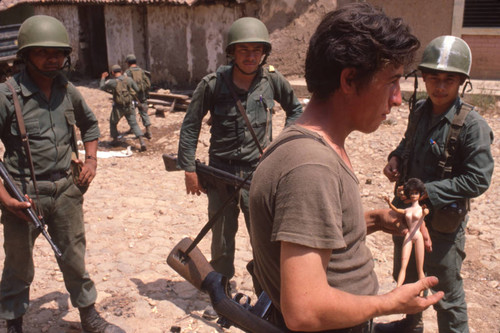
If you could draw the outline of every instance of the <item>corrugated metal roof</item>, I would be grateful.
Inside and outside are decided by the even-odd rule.
[[[205,0],[0,0],[0,11],[5,10],[19,4],[25,3],[29,3],[38,5],[53,4],[88,4],[117,4],[121,5],[130,4],[134,5],[153,4],[161,4],[184,5],[191,6],[197,4],[208,3],[225,2],[229,1]],[[238,3],[238,0],[234,1]]]

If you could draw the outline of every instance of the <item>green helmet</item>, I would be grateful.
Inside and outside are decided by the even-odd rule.
[[[258,19],[251,17],[244,17],[235,21],[231,26],[228,33],[228,42],[226,48],[226,53],[232,53],[231,46],[240,43],[262,43],[265,45],[264,50],[265,54],[269,54],[271,50],[271,45],[269,37],[269,33],[266,27],[263,22]]]
[[[71,52],[72,48],[69,43],[69,39],[67,31],[63,24],[60,21],[53,17],[44,15],[37,15],[29,18],[24,21],[19,30],[18,37],[18,54],[22,53],[25,50],[32,47],[44,47],[65,49],[68,53]]]
[[[466,42],[460,38],[453,36],[440,36],[431,41],[427,46],[424,51],[421,62],[418,67],[421,70],[433,70],[463,74],[469,77],[472,59],[472,57],[470,49]]]
[[[115,65],[112,65],[111,70],[113,73],[121,72],[122,70],[121,66],[117,64],[113,64]]]
[[[136,60],[136,56],[133,54],[128,54],[126,57],[126,62],[128,63],[135,62]]]

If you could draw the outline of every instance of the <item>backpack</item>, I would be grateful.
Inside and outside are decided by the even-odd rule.
[[[132,78],[136,83],[138,87],[140,92],[145,93],[149,90],[151,86],[151,82],[143,70],[131,70]]]
[[[114,100],[117,105],[122,107],[129,106],[132,102],[133,98],[130,90],[126,81],[125,77],[122,79],[117,78],[117,84],[114,97]]]

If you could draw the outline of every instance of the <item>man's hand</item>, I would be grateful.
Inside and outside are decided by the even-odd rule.
[[[109,73],[108,72],[104,72],[101,74],[101,78],[104,79],[109,76]]]
[[[400,176],[400,174],[398,170],[399,168],[399,158],[393,155],[383,170],[384,175],[392,182],[394,182],[398,180]]]
[[[421,312],[430,306],[436,303],[444,296],[444,292],[440,291],[425,297],[419,296],[423,291],[437,285],[439,281],[436,277],[431,276],[420,280],[415,283],[405,284],[382,296],[387,299],[385,303],[388,309],[392,309],[391,313],[402,313],[413,314]]]
[[[197,176],[196,172],[191,172],[185,171],[185,180],[186,190],[187,194],[195,194],[199,196],[202,193],[206,193],[206,191],[201,185],[199,182],[198,176]]]
[[[19,201],[16,199],[12,197],[5,198],[2,203],[5,208],[6,208],[12,213],[18,217],[28,222],[30,221],[28,217],[25,212],[26,209],[32,206],[32,201],[27,194],[25,196],[28,201]]]
[[[402,236],[409,232],[406,224],[404,215],[394,211],[391,209],[378,209],[365,212],[365,219],[367,226],[367,232],[370,233],[380,230],[392,234]]]
[[[95,177],[97,168],[97,160],[92,158],[92,159],[87,158],[84,163],[80,160],[72,161],[81,165],[82,167],[79,177],[77,185],[82,186],[89,186]]]

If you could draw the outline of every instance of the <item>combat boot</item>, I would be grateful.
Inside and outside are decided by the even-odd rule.
[[[23,318],[21,315],[21,317],[11,320],[6,320],[7,326],[7,333],[23,333],[22,325],[23,323]]]
[[[140,151],[146,151],[147,149],[147,148],[144,141],[142,136],[140,137],[138,137],[140,144]]]
[[[145,128],[145,132],[144,136],[149,140],[153,139],[152,138],[152,133],[150,127],[151,126],[146,126]]]
[[[424,327],[422,317],[422,313],[418,313],[413,315],[406,315],[406,317],[398,321],[391,322],[387,323],[380,323],[375,325],[374,329],[374,333],[424,333]]]
[[[93,303],[92,305],[83,308],[79,308],[81,321],[82,329],[84,333],[125,333],[125,331],[119,327],[108,322],[100,316],[95,307]]]

